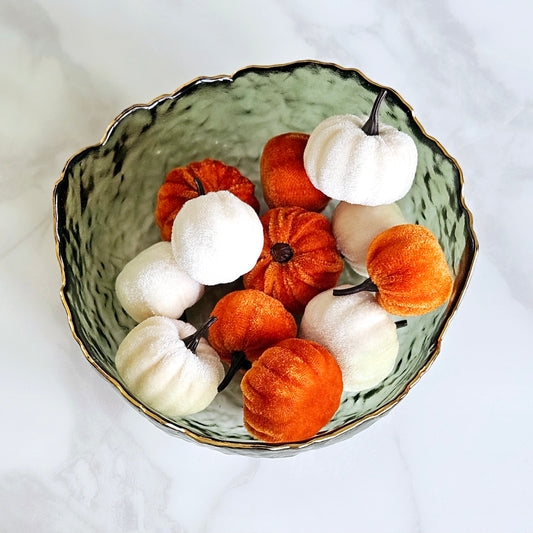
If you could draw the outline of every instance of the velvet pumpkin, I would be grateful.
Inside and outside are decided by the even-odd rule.
[[[261,221],[252,207],[227,190],[222,190],[201,195],[188,201],[177,214],[173,224],[171,242],[173,255],[179,269],[186,273],[194,280],[204,285],[215,285],[234,281],[253,267],[261,253],[263,245],[263,231]]]
[[[250,289],[230,292],[219,300],[212,311],[212,315],[217,317],[217,321],[212,325],[209,331],[209,341],[211,345],[217,352],[223,361],[230,363],[234,352],[243,351],[249,361],[254,361],[268,348],[287,338],[296,337],[297,327],[294,317],[288,312],[280,301],[260,291]]]
[[[397,204],[387,204],[376,206],[366,206],[344,202],[339,202],[335,208],[331,218],[332,230],[337,242],[338,248],[345,260],[358,274],[367,277],[366,260],[369,245],[378,234],[393,226],[407,223]]]
[[[207,158],[202,161],[190,163],[186,166],[174,168],[167,174],[165,182],[159,189],[155,214],[155,220],[161,231],[161,238],[170,242],[173,222],[177,214],[187,200],[200,196],[194,178],[200,179],[206,193],[227,190],[249,205],[259,214],[259,203],[254,194],[255,186],[250,180],[242,175],[237,168],[227,165],[220,161]]]
[[[368,292],[362,292],[340,298],[333,296],[332,291],[327,290],[314,297],[307,305],[300,326],[299,337],[314,341],[325,347],[335,358],[341,368],[345,391],[357,392],[371,388],[379,384],[393,369],[399,349],[399,342],[397,332],[397,325],[386,311],[376,301],[374,295]]]
[[[322,291],[335,286],[342,272],[344,264],[336,246],[329,221],[319,213],[308,211],[298,206],[273,208],[260,218],[264,229],[264,242],[263,249],[255,267],[243,277],[245,287],[262,291],[281,301],[291,313],[298,314],[302,312],[309,300]]]
[[[420,225],[405,224],[392,227],[376,236],[369,246],[367,257],[367,269],[370,277],[359,286],[333,290],[334,295],[352,294],[361,290],[377,291],[376,300],[385,310],[394,315],[401,316],[420,315],[434,310],[446,302],[452,293],[453,279],[443,251],[437,239],[430,230]]]
[[[286,339],[265,351],[246,373],[241,383],[244,403],[244,424],[247,430],[253,437],[268,443],[284,443],[301,441],[312,437],[326,425],[339,407],[343,386],[341,370],[333,356],[322,346],[314,342],[301,339]]]
[[[141,252],[126,264],[117,277],[115,283],[116,294],[122,306],[127,313],[139,323],[151,316],[166,316],[172,318],[179,318],[185,310],[195,304],[204,295],[204,286],[193,279],[179,269],[175,260],[170,242],[164,241],[154,244]]]
[[[319,124],[312,132],[304,152],[304,165],[308,176],[313,185],[332,198],[350,203],[373,206],[393,203],[405,196],[411,187],[416,173],[418,155],[416,145],[410,136],[390,125],[379,125],[378,116],[380,105],[386,95],[387,90],[381,90],[376,98],[369,119],[348,114],[331,116]]]
[[[286,206],[298,206],[311,211],[322,211],[331,199],[316,188],[310,181],[303,164],[303,154],[309,137],[307,133],[289,132],[271,138],[264,147],[260,163],[260,175],[265,201],[270,208]]]
[[[217,386],[224,374],[224,369],[214,349],[202,337],[215,319],[211,318],[198,330],[190,324],[182,321],[160,316],[152,316],[142,322],[129,332],[118,348],[115,359],[116,368],[130,392],[147,405],[167,416],[176,417],[186,416],[203,410],[211,403],[217,393]]]

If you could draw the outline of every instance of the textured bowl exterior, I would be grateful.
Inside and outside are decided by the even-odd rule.
[[[462,197],[462,173],[457,163],[434,138],[427,135],[406,102],[390,88],[379,119],[413,136],[419,156],[415,181],[408,195],[398,202],[407,221],[427,226],[438,237],[454,276],[454,293],[447,304],[424,316],[409,318],[408,326],[399,330],[400,352],[393,372],[377,387],[360,393],[344,394],[338,412],[320,433],[306,442],[272,445],[253,440],[244,428],[239,383],[234,383],[218,396],[207,410],[189,417],[170,419],[144,406],[124,386],[113,362],[119,344],[136,323],[122,310],[114,289],[115,278],[129,259],[161,238],[154,217],[156,195],[169,169],[209,157],[234,166],[255,183],[263,214],[266,209],[260,188],[259,161],[263,147],[272,136],[291,131],[311,132],[320,121],[334,114],[368,115],[380,87],[356,70],[313,61],[302,61],[284,65],[246,68],[230,76],[196,79],[169,95],[161,96],[149,104],[133,106],[122,113],[109,127],[102,141],[75,154],[67,163],[53,193],[57,253],[63,277],[62,298],[73,333],[88,361],[132,403],[155,423],[171,433],[228,452],[271,457],[285,456],[343,439],[366,427],[398,403],[429,367],[439,352],[442,335],[466,288],[478,246],[472,224],[472,217]],[[188,311],[188,320],[198,327],[225,293],[241,287],[238,282],[209,288],[201,301]],[[347,265],[338,284],[358,283],[362,279]],[[324,214],[331,215],[333,201]]]

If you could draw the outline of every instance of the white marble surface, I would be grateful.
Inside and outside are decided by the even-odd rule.
[[[532,200],[533,34],[530,29],[533,5],[523,0],[471,2],[330,0],[327,12],[320,1],[308,0],[245,1],[95,0],[0,0],[0,223],[0,324],[2,340],[0,474],[0,532],[296,533],[335,532],[532,532],[533,464],[532,342],[533,306]],[[53,239],[52,190],[69,155],[100,140],[108,123],[124,108],[165,93],[198,76],[232,72],[248,64],[271,64],[309,58],[358,68],[379,83],[393,87],[413,105],[422,124],[461,164],[465,177],[465,199],[473,212],[481,247],[470,287],[444,338],[441,354],[426,376],[392,412],[369,429],[342,443],[286,459],[273,460],[231,456],[170,437],[139,415],[89,366],[71,335],[59,296],[60,276]]]

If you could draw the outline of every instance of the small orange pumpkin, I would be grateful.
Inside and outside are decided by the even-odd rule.
[[[244,403],[244,423],[247,430],[253,437],[268,443],[296,442],[311,438],[328,423],[339,407],[343,388],[342,373],[334,357],[322,346],[312,341],[292,338],[282,341],[275,346],[267,349],[245,374],[241,384]]]
[[[420,315],[434,310],[446,302],[452,293],[453,278],[442,248],[433,233],[423,226],[412,224],[405,224],[393,227],[381,233],[371,242],[367,255],[367,269],[370,277],[359,286],[333,290],[334,295],[340,296],[366,290],[376,292],[377,301],[385,310],[394,315],[403,316]]]
[[[331,199],[316,188],[309,179],[305,170],[303,162],[303,154],[310,135],[304,133],[290,132],[271,138],[264,147],[260,163],[260,173],[265,201],[270,208],[286,206],[298,206],[311,211],[322,211]]]
[[[243,277],[245,287],[262,291],[281,301],[289,312],[296,314],[303,312],[306,304],[317,294],[336,285],[344,266],[343,261],[337,249],[329,221],[321,214],[295,206],[274,208],[268,211],[261,218],[264,230],[264,246],[258,261],[254,268]]]
[[[250,180],[242,175],[239,170],[220,161],[207,158],[199,162],[193,162],[186,166],[174,168],[167,174],[165,182],[159,189],[155,214],[155,220],[161,231],[162,240],[170,241],[174,218],[186,201],[199,196],[200,192],[198,190],[195,177],[201,182],[206,193],[227,190],[249,205],[258,213],[260,208],[259,203],[254,194],[255,186]]]
[[[260,291],[249,289],[234,291],[226,295],[218,301],[211,314],[217,317],[217,321],[212,325],[209,331],[209,341],[211,345],[217,352],[223,361],[230,363],[234,352],[243,351],[249,361],[254,361],[268,348],[287,338],[296,337],[297,327],[295,319],[285,308],[280,301]]]

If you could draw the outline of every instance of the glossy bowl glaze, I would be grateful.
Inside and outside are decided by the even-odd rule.
[[[129,392],[117,372],[114,362],[116,348],[135,323],[123,310],[114,292],[115,278],[127,262],[143,249],[161,239],[154,218],[157,193],[169,169],[209,157],[231,164],[256,183],[256,193],[262,204],[262,214],[266,209],[260,189],[259,161],[263,146],[273,136],[290,131],[311,132],[318,123],[330,115],[349,113],[367,116],[381,87],[356,70],[312,61],[302,61],[284,65],[247,67],[230,76],[197,78],[170,95],[161,96],[149,104],[131,106],[111,123],[102,141],[79,152],[68,161],[54,191],[56,247],[63,278],[61,294],[71,328],[86,358],[129,402],[162,428],[173,434],[229,452],[260,456],[281,457],[354,435],[396,405],[417,382],[437,356],[444,331],[458,305],[473,265],[477,247],[471,216],[462,196],[462,173],[456,161],[421,127],[409,105],[391,88],[380,112],[380,120],[410,134],[417,145],[419,160],[414,186],[399,204],[407,220],[428,227],[439,239],[455,278],[453,294],[448,304],[427,315],[409,318],[408,326],[399,330],[400,351],[394,371],[376,388],[357,394],[344,394],[338,411],[326,427],[310,441],[278,445],[266,444],[252,439],[243,427],[240,387],[237,381],[216,398],[208,409],[196,415],[178,419],[167,418],[144,405]],[[224,293],[239,287],[237,283],[209,288],[202,301],[189,311],[189,320],[198,327]],[[362,279],[347,266],[339,283],[355,283]],[[324,213],[331,214],[332,201]]]

